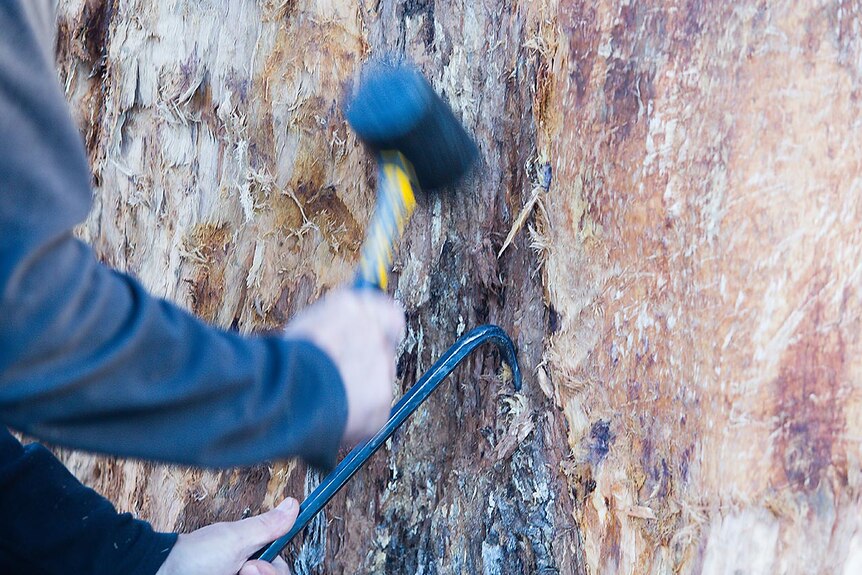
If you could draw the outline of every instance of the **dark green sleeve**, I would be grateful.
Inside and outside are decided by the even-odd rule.
[[[246,338],[207,325],[171,304],[150,296],[134,279],[99,265],[89,247],[74,238],[71,229],[85,218],[91,204],[90,175],[80,137],[69,115],[52,67],[43,56],[21,10],[20,0],[0,1],[0,421],[35,436],[66,446],[127,456],[207,466],[242,465],[295,454],[320,466],[331,466],[347,420],[346,396],[338,371],[328,357],[311,343],[274,337]]]

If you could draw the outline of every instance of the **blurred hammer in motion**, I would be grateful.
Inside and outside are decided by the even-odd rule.
[[[346,114],[348,122],[359,137],[378,157],[378,194],[376,206],[361,253],[360,265],[353,287],[386,290],[393,259],[394,248],[415,208],[417,191],[438,189],[452,184],[465,174],[477,157],[477,147],[446,103],[436,94],[428,82],[416,69],[405,64],[389,64],[378,62],[368,65],[355,96],[347,105]]]

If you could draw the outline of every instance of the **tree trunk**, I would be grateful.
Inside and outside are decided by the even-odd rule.
[[[559,1],[222,1],[62,0],[58,44],[58,70],[90,154],[96,188],[94,209],[80,232],[107,264],[138,276],[152,290],[217,325],[246,333],[275,328],[325,291],[350,279],[374,197],[374,164],[348,129],[339,106],[368,55],[397,51],[414,60],[477,138],[482,154],[481,171],[451,193],[423,199],[397,255],[395,294],[408,310],[408,334],[400,357],[396,396],[408,388],[463,331],[484,322],[499,323],[516,339],[525,375],[523,394],[508,389],[492,349],[478,354],[456,373],[328,507],[292,551],[295,573],[853,573],[862,571],[860,440],[862,436],[862,252],[862,146],[856,143],[862,77],[859,4],[845,2]],[[255,513],[291,495],[301,498],[320,478],[293,461],[238,470],[206,471],[65,453],[64,460],[82,480],[162,529],[186,530]]]

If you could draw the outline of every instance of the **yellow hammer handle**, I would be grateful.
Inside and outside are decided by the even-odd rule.
[[[407,222],[415,209],[416,203],[414,190],[416,179],[411,163],[398,151],[384,151],[379,154],[378,169],[378,196],[375,211],[361,253],[359,268],[354,284],[355,288],[376,288],[383,291],[387,290],[394,254],[394,249],[403,232]]]

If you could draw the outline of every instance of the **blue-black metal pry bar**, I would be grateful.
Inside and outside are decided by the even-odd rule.
[[[272,562],[287,544],[300,532],[385,442],[394,432],[429,396],[469,353],[481,345],[490,341],[496,343],[501,353],[503,361],[509,366],[515,390],[521,390],[521,375],[513,342],[503,329],[495,325],[484,325],[471,330],[452,345],[409,391],[405,393],[393,408],[389,420],[370,440],[355,447],[301,504],[297,519],[289,532],[269,545],[259,558]]]

